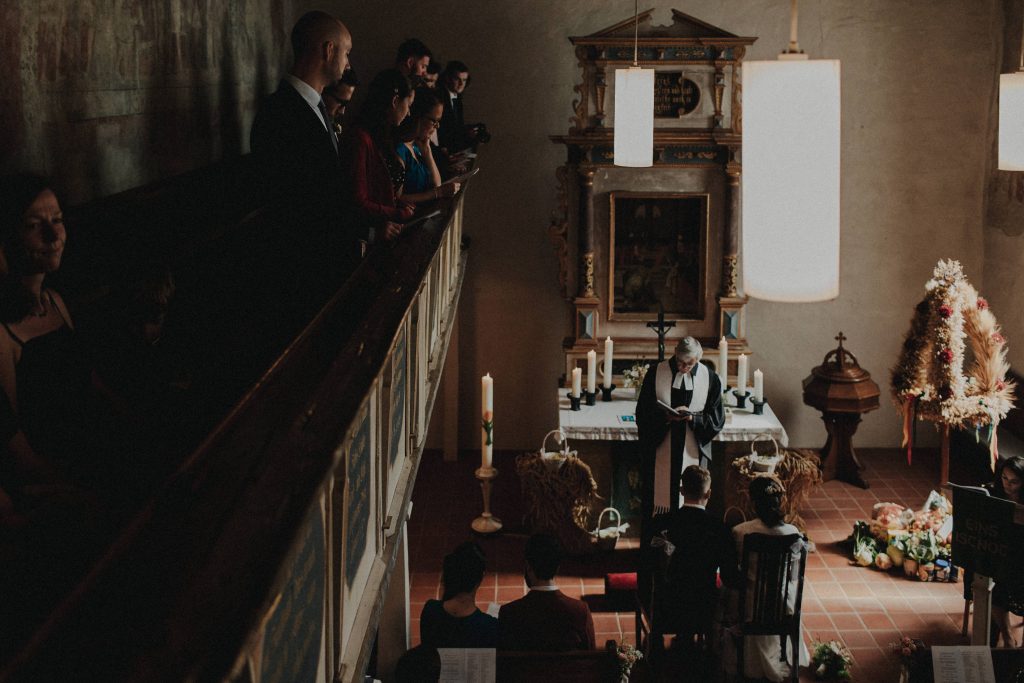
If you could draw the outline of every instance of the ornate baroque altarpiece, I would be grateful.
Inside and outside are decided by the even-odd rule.
[[[673,9],[669,26],[653,26],[649,9],[636,17],[639,66],[655,69],[654,167],[626,168],[613,166],[615,70],[632,66],[634,51],[634,18],[583,37],[570,37],[581,72],[568,134],[550,137],[567,148],[567,163],[557,169],[559,203],[549,233],[559,259],[561,291],[573,310],[573,330],[564,343],[566,373],[585,362],[587,353],[608,335],[615,339],[615,375],[639,359],[657,359],[657,336],[645,325],[663,312],[667,321],[677,321],[668,339],[691,334],[713,349],[722,335],[729,340],[731,375],[739,353],[749,353],[745,335],[745,304],[737,283],[740,230],[741,67],[746,48],[757,38],[740,37]],[[706,353],[705,360],[714,363],[718,354]]]

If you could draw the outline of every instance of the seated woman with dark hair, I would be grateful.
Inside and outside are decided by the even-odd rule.
[[[442,578],[444,589],[442,600],[430,600],[424,605],[420,620],[421,643],[428,648],[492,648],[498,645],[498,620],[480,611],[476,605],[476,593],[482,581],[485,569],[485,558],[482,550],[475,542],[465,542],[444,558]]]
[[[778,479],[768,476],[760,476],[751,481],[749,491],[756,518],[740,524],[733,528],[733,534],[736,544],[738,558],[742,558],[744,539],[749,534],[784,535],[800,534],[798,528],[784,521],[782,506],[785,489]],[[785,660],[780,657],[780,637],[770,636],[744,636],[744,673],[749,678],[762,678],[775,682],[784,681],[790,674],[790,663],[793,659],[788,638]],[[805,666],[810,663],[809,653],[801,636],[798,665]],[[735,652],[730,652],[731,638],[726,637],[723,641],[726,651],[727,670],[732,668],[728,665],[736,663]],[[795,607],[795,584],[801,579],[795,572],[790,579],[790,588],[788,592],[791,601],[790,610]],[[756,580],[756,565],[748,567],[748,576],[739,579],[748,581],[748,586]],[[730,605],[729,619],[733,624],[739,621],[738,605]]]
[[[422,88],[417,90],[409,116],[398,129],[397,136],[401,142],[396,147],[396,152],[405,167],[405,178],[402,199],[409,202],[420,203],[453,196],[459,189],[459,183],[441,183],[441,175],[432,153],[430,138],[440,121],[442,113],[442,104],[437,94],[432,89]]]
[[[407,77],[394,68],[379,73],[369,85],[367,96],[353,126],[344,134],[339,149],[344,173],[348,177],[356,236],[367,241],[374,241],[378,236],[390,240],[398,236],[402,224],[413,217],[414,205],[398,198],[405,181],[405,168],[395,151],[396,143],[396,129],[406,118],[415,96]]]

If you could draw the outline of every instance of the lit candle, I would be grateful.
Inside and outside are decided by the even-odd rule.
[[[728,343],[724,336],[720,340],[718,347],[719,360],[718,367],[718,373],[722,388],[724,391],[728,383]]]
[[[587,392],[590,394],[596,393],[597,358],[595,350],[590,350],[587,355],[587,368],[588,372],[587,381]]]
[[[604,367],[603,387],[611,389],[613,372],[612,368],[613,352],[613,342],[610,337],[606,337],[605,344]]]
[[[572,386],[571,393],[574,398],[579,398],[581,394],[581,385],[582,369],[577,367],[572,369]]]
[[[492,469],[493,455],[493,378],[487,373],[482,378],[482,452],[481,469]]]
[[[740,394],[746,393],[747,384],[748,362],[748,357],[744,354],[740,354],[738,361],[738,369],[737,386]]]
[[[762,403],[764,399],[763,380],[763,373],[758,369],[756,369],[753,374],[754,380],[754,400]]]

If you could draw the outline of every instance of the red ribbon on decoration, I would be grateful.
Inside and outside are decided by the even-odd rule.
[[[904,408],[903,413],[904,417],[901,447],[907,447],[907,460],[908,466],[911,465],[913,442],[913,429],[915,414],[916,396],[909,396],[904,399]]]

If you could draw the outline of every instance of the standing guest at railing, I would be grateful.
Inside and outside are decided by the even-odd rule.
[[[350,199],[352,220],[361,239],[371,243],[381,238],[392,240],[399,235],[402,223],[413,217],[414,205],[398,198],[405,181],[405,169],[395,150],[397,141],[396,130],[407,116],[415,96],[407,77],[397,70],[389,69],[379,73],[370,84],[366,98],[354,124],[346,133],[342,141],[340,153]]]
[[[395,68],[410,80],[416,88],[420,86],[427,75],[428,67],[432,59],[432,52],[423,42],[415,38],[410,38],[403,42],[399,47],[396,55]]]
[[[405,168],[405,179],[401,198],[407,202],[421,203],[452,196],[459,191],[459,183],[441,183],[441,176],[433,155],[430,142],[431,133],[435,130],[440,120],[442,105],[436,93],[430,89],[420,88],[416,92],[409,116],[398,129],[397,136],[402,142],[396,146],[396,151]]]
[[[427,64],[426,73],[423,78],[423,87],[434,89],[437,87],[438,82],[441,71],[441,67],[439,63],[434,60]]]
[[[525,550],[526,567],[525,578],[530,591],[524,597],[502,606],[499,612],[499,632],[500,648],[510,650],[555,651],[595,649],[595,636],[593,620],[587,604],[562,593],[553,581],[564,554],[559,539],[547,534],[535,534],[528,540]]]
[[[359,84],[358,78],[352,68],[348,68],[337,82],[325,88],[323,94],[324,102],[336,136],[340,139],[344,129],[344,119],[347,113],[347,107],[350,103],[356,88]]]
[[[470,82],[469,68],[461,61],[454,60],[447,63],[439,79],[440,85],[439,91],[443,105],[443,113],[438,132],[438,143],[450,156],[471,147],[477,140],[476,128],[467,127],[464,120],[463,97],[466,88]]]
[[[444,589],[442,600],[428,600],[423,607],[420,620],[421,643],[426,647],[459,648],[495,648],[498,642],[498,620],[480,611],[476,605],[476,594],[484,576],[486,561],[482,549],[475,542],[465,542],[444,558],[443,565],[442,582]]]

